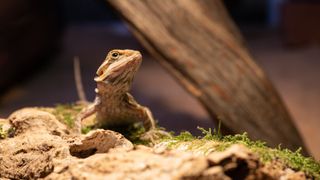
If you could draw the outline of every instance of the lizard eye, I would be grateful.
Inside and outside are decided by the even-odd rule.
[[[112,58],[118,58],[119,54],[118,52],[113,52],[111,55]]]

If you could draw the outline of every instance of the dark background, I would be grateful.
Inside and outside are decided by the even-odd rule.
[[[160,123],[168,129],[178,131],[187,129],[197,134],[196,126],[214,127],[207,114],[197,101],[187,94],[172,78],[143,48],[135,39],[111,8],[103,0],[49,0],[45,1],[35,0],[1,0],[0,5],[0,116],[5,118],[16,109],[28,106],[52,106],[59,103],[70,103],[78,100],[73,77],[73,56],[79,56],[81,63],[83,80],[87,95],[89,100],[93,100],[95,84],[93,80],[96,70],[109,50],[116,48],[126,48],[139,50],[143,53],[144,63],[136,77],[133,87],[133,94],[141,104],[149,106]],[[225,0],[226,6],[245,38],[252,54],[267,73],[282,96],[298,127],[315,157],[320,160],[320,79],[320,50],[319,46],[320,38],[320,6],[319,1],[253,0]]]

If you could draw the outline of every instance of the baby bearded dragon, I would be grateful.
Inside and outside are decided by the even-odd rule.
[[[153,141],[153,136],[160,132],[160,134],[165,134],[165,132],[155,131],[155,121],[149,109],[137,103],[133,97],[129,92],[132,81],[142,61],[142,56],[139,51],[129,50],[113,50],[108,53],[105,59],[96,72],[97,76],[93,79],[97,82],[97,88],[95,89],[96,95],[95,101],[80,113],[77,118],[78,123],[81,123],[81,121],[92,114],[96,113],[97,125],[101,127],[127,124],[131,124],[137,122],[142,122],[147,132],[145,135],[145,139],[150,139]]]

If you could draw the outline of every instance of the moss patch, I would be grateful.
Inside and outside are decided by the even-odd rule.
[[[104,127],[104,129],[107,129],[115,131],[120,133],[126,138],[132,142],[133,144],[137,145],[141,144],[143,145],[147,145],[151,142],[143,140],[142,141],[140,137],[146,132],[144,127],[143,127],[142,123],[133,123],[135,124],[119,126],[109,127]]]
[[[92,130],[94,128],[89,126],[85,126],[81,128],[81,132],[82,134],[86,134]]]
[[[0,139],[5,139],[7,136],[7,132],[3,130],[2,125],[0,125]]]
[[[7,128],[9,129],[4,129],[2,124],[0,124],[0,139],[6,139],[4,138],[12,137],[14,133],[15,129],[13,127]]]
[[[54,114],[59,121],[65,124],[70,128],[73,128],[75,124],[76,117],[85,106],[84,104],[59,104],[55,106],[52,112],[52,114]]]
[[[194,137],[191,133],[187,132],[183,132],[179,135],[172,138],[168,138],[162,139],[162,143],[167,143],[169,148],[176,149],[182,148],[188,150],[206,155],[213,151],[222,151],[234,144],[242,144],[246,146],[254,152],[258,154],[261,161],[265,163],[275,161],[280,162],[284,167],[288,167],[293,169],[293,170],[305,172],[307,176],[313,177],[320,180],[320,162],[318,162],[312,158],[308,157],[305,157],[300,153],[301,149],[294,151],[288,149],[284,149],[279,146],[278,148],[273,148],[267,147],[265,142],[259,141],[253,141],[249,139],[247,133],[242,134],[222,136],[219,132],[214,132],[212,133],[211,129],[207,130],[199,128],[204,135],[200,137]]]

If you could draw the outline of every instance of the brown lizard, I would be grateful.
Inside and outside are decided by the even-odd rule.
[[[155,121],[150,110],[148,108],[138,104],[129,92],[134,77],[142,61],[142,56],[139,51],[131,50],[111,50],[108,54],[103,62],[97,70],[95,80],[97,84],[97,88],[95,89],[96,97],[93,103],[91,104],[80,113],[77,118],[77,122],[81,124],[81,121],[92,114],[96,113],[97,127],[104,127],[128,124],[131,124],[137,122],[142,122],[146,132],[143,136],[143,139],[148,139],[152,141],[160,134],[165,135],[170,135],[164,131],[156,130]]]

